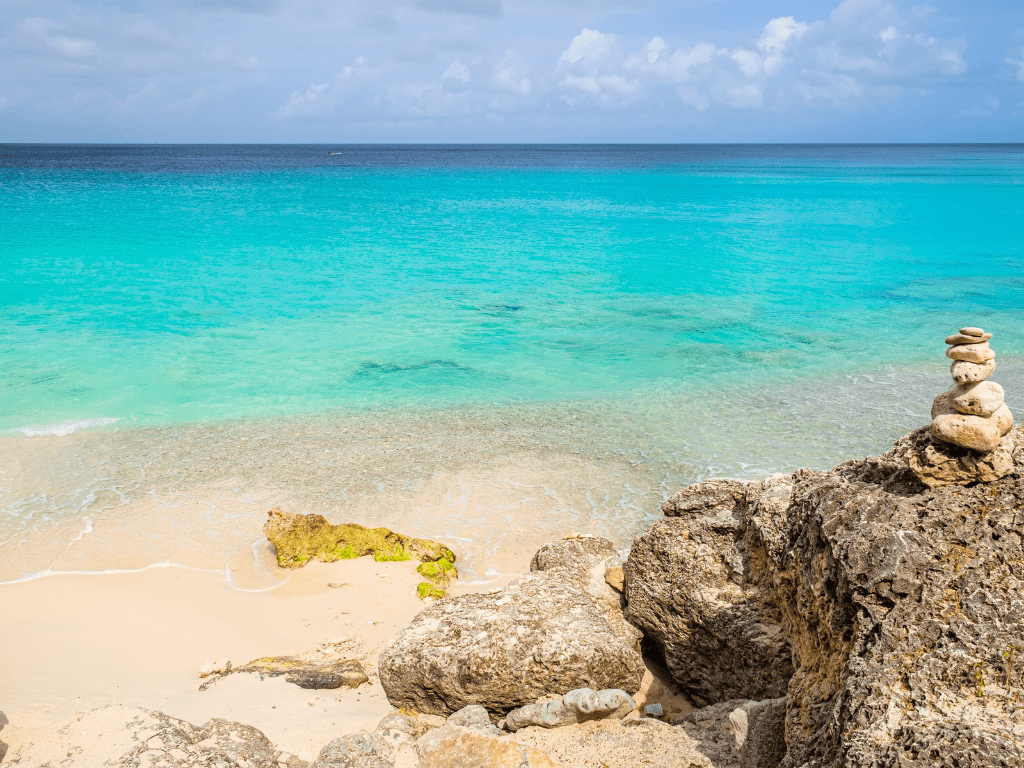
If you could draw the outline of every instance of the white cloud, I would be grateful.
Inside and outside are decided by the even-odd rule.
[[[525,62],[513,51],[509,50],[499,62],[494,67],[490,81],[493,86],[499,90],[514,96],[529,97],[533,91],[533,84],[529,74],[529,65]]]
[[[1004,62],[1016,68],[1016,79],[1024,83],[1024,47],[1017,54],[1021,57],[1018,59],[1007,57]]]

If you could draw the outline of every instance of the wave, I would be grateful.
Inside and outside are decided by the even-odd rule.
[[[21,433],[27,437],[48,436],[65,436],[82,429],[99,426],[106,426],[118,422],[118,418],[108,418],[94,419],[76,419],[63,421],[48,425],[32,425],[16,428],[16,431]]]

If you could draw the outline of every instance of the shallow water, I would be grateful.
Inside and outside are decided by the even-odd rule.
[[[992,330],[1011,409],[1023,394],[1024,286],[1024,151],[1019,147],[59,147],[14,148],[0,156],[0,211],[5,221],[0,279],[0,581],[53,570],[141,567],[163,561],[225,570],[238,585],[257,588],[276,577],[258,543],[266,510],[275,504],[452,541],[472,578],[521,565],[537,540],[576,529],[608,535],[622,547],[655,517],[662,500],[682,484],[713,475],[756,476],[881,452],[900,434],[925,422],[932,397],[949,385],[941,338],[968,322]]]

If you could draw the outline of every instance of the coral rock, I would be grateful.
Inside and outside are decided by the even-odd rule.
[[[996,363],[994,359],[981,364],[965,361],[956,361],[951,364],[950,369],[951,374],[954,381],[959,384],[966,384],[979,382],[990,378],[996,369]]]

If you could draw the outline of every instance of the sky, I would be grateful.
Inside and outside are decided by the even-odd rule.
[[[871,0],[828,2],[789,0],[351,0],[0,0],[0,141],[155,143],[560,142],[1017,142],[1024,140],[1024,1],[944,0],[929,4]]]

